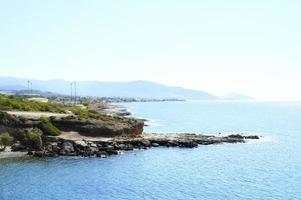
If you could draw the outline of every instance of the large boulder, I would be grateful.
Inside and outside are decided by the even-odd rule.
[[[72,143],[68,141],[65,142],[64,141],[61,147],[60,154],[63,155],[69,155],[73,153],[74,153],[74,147]]]

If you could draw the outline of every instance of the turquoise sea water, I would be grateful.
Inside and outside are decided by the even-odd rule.
[[[0,200],[16,199],[20,200],[51,199],[96,199],[112,200],[117,199],[148,199],[160,199],[164,200],[179,199],[212,199],[216,200],[229,199],[266,199],[301,199],[301,103],[267,102],[156,102],[154,103],[128,103],[123,105],[127,107],[137,116],[150,119],[150,126],[146,128],[146,132],[190,132],[211,134],[240,132],[264,135],[264,139],[258,142],[252,142],[245,144],[232,144],[208,146],[203,146],[193,149],[165,148],[156,148],[147,150],[130,152],[106,159],[92,158],[63,158],[32,160],[0,160]]]

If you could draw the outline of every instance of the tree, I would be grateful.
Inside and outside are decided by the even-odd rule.
[[[13,136],[12,138],[8,132],[4,132],[6,133],[2,133],[0,136],[0,144],[3,148],[3,150],[5,150],[7,146],[11,145],[13,141]]]
[[[35,128],[33,129],[32,129],[27,132],[26,131],[25,137],[25,141],[27,146],[31,148],[33,150],[41,150],[42,148],[42,140],[41,135],[42,137],[42,131],[40,129],[36,128]]]

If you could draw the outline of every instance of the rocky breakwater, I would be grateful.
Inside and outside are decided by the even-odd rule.
[[[47,145],[43,151],[39,151],[31,152],[28,154],[38,157],[46,157],[69,156],[96,157],[106,158],[111,155],[115,155],[119,154],[124,151],[131,151],[135,149],[145,149],[159,147],[196,148],[200,145],[210,145],[228,143],[244,143],[248,140],[253,140],[260,139],[260,137],[255,135],[249,136],[239,134],[235,135],[221,136],[213,136],[194,134],[143,134],[138,137],[117,137],[109,139],[93,141],[94,140],[69,140],[63,139],[59,137],[53,137],[52,142]]]

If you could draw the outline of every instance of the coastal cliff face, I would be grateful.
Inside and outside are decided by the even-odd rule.
[[[65,118],[59,119],[57,118],[51,119],[52,124],[58,128],[63,131],[73,131],[77,132],[81,135],[85,136],[98,137],[110,137],[123,136],[134,137],[143,134],[144,120],[128,119],[123,119],[121,118],[117,121],[110,121],[108,122],[100,120],[89,119],[87,120],[74,117],[72,118]]]
[[[72,117],[58,118],[52,117],[49,119],[51,123],[62,131],[73,131],[77,132],[82,135],[86,136],[99,137],[110,137],[123,136],[134,137],[143,134],[144,121],[142,120],[127,118],[117,118],[113,121],[107,121],[92,119],[85,119],[79,118],[75,116],[70,116]],[[4,112],[0,112],[0,128],[1,132],[7,131],[15,135],[20,132],[24,129],[33,128],[37,128],[40,122],[38,119],[24,118],[10,115]]]

